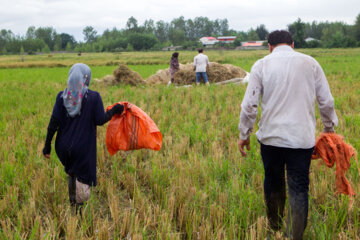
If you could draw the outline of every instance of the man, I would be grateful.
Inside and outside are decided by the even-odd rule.
[[[199,53],[198,55],[194,57],[194,63],[193,63],[196,73],[196,85],[199,85],[200,83],[200,78],[202,77],[206,85],[209,85],[209,83],[206,71],[206,67],[209,67],[209,60],[207,56],[203,54],[203,49],[199,49],[198,52]]]
[[[239,130],[240,134],[238,146],[242,156],[246,156],[245,148],[250,149],[250,134],[257,116],[257,107],[261,95],[261,116],[259,124],[259,129],[256,133],[257,138],[260,143],[262,160],[265,172],[264,189],[265,200],[267,209],[267,216],[272,230],[279,230],[281,226],[286,195],[285,190],[285,178],[284,173],[286,168],[290,207],[287,232],[292,239],[301,239],[307,223],[308,207],[309,172],[311,157],[315,143],[315,100],[317,100],[325,132],[333,132],[333,127],[339,123],[334,108],[334,101],[327,80],[321,67],[317,61],[311,57],[293,50],[294,44],[290,33],[286,31],[274,31],[268,35],[268,45],[270,54],[259,60],[252,66],[249,83],[241,107]]]

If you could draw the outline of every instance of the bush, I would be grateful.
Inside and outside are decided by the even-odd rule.
[[[42,52],[45,53],[50,53],[50,49],[48,45],[46,45],[42,48]]]
[[[137,33],[133,33],[129,35],[128,40],[128,47],[129,45],[129,44],[133,46],[133,49],[138,51],[141,50],[148,50],[152,48],[158,41],[154,36],[150,34]]]
[[[312,40],[306,43],[306,45],[307,48],[317,48],[321,46],[321,45],[320,41],[316,40]]]

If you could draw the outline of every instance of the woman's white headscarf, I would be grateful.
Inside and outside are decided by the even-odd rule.
[[[80,113],[82,102],[83,96],[84,98],[87,93],[91,78],[91,71],[89,67],[85,64],[81,63],[77,63],[72,66],[69,72],[69,76],[67,84],[67,88],[63,92],[63,103],[70,117],[73,117]]]

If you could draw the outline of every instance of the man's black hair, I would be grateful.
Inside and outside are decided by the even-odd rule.
[[[172,58],[178,58],[179,54],[178,52],[174,52],[172,55]]]
[[[271,46],[275,46],[282,43],[286,43],[286,44],[290,45],[294,42],[293,41],[291,34],[287,31],[283,30],[278,30],[271,32],[268,36],[268,42]]]
[[[202,53],[203,51],[203,49],[201,47],[199,50],[198,48],[198,53]]]

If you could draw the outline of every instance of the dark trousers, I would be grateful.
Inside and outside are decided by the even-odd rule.
[[[287,231],[291,239],[302,239],[302,236],[307,224],[308,208],[309,174],[310,163],[313,150],[313,148],[307,149],[296,149],[277,147],[261,144],[261,154],[265,171],[264,190],[268,221],[269,220],[272,229],[277,230],[281,228],[285,202],[286,198],[285,173],[285,167],[286,167],[288,191],[289,193],[289,202],[290,206],[287,227]]]

